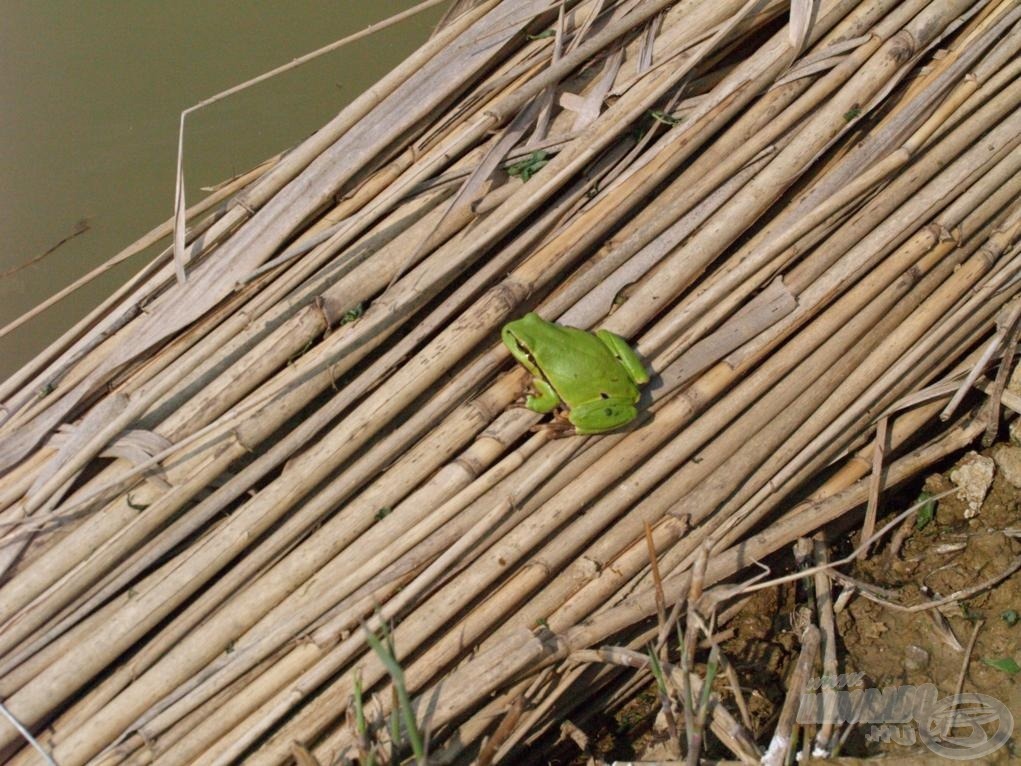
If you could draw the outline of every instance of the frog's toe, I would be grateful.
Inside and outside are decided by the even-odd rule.
[[[529,428],[531,432],[546,434],[549,438],[556,439],[563,438],[577,434],[576,426],[560,413],[551,421],[538,423]]]

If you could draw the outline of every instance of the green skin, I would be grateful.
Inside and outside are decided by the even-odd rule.
[[[537,395],[526,397],[525,407],[540,413],[548,413],[561,403],[569,410],[567,419],[579,434],[594,434],[612,430],[631,422],[637,415],[636,404],[640,397],[639,386],[648,382],[649,376],[641,361],[624,339],[606,330],[594,333],[545,321],[534,312],[502,327],[501,338],[512,354],[534,377],[532,383]]]

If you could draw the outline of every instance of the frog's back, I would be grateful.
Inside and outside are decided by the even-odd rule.
[[[633,395],[636,402],[639,396],[639,390],[616,358],[600,339],[588,331],[558,325],[556,334],[548,339],[549,347],[544,353],[546,370],[551,382],[561,399],[566,403],[588,401],[601,397],[621,397]],[[560,390],[568,386],[563,384],[569,382],[569,392]]]

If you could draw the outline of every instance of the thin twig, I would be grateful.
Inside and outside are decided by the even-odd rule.
[[[768,766],[780,766],[785,763],[794,743],[793,734],[802,694],[814,669],[820,643],[820,632],[815,626],[809,625],[801,635],[801,647],[796,665],[787,685],[787,692],[772,739],[762,762]]]
[[[184,222],[185,198],[183,168],[185,118],[193,112],[218,102],[251,87],[302,65],[319,57],[395,24],[437,5],[442,4],[448,0],[424,0],[407,10],[403,11],[334,42],[294,59],[289,62],[215,94],[183,110],[180,114],[175,184],[174,231],[173,259],[179,282],[185,282]]]
[[[830,575],[845,584],[853,586],[861,592],[863,596],[894,610],[910,613],[932,609],[952,603],[970,598],[995,586],[1021,568],[1021,557],[1017,557],[1002,571],[982,582],[965,589],[960,590],[941,598],[911,605],[898,604],[877,594],[872,587],[839,572],[831,571]]]
[[[887,446],[888,417],[882,417],[877,424],[869,489],[869,495],[861,535],[862,540],[871,538],[874,532],[880,496],[882,489],[882,482],[884,458]]]
[[[38,752],[40,756],[48,766],[59,766],[53,758],[42,746],[38,741],[7,708],[1,701],[0,704],[0,712],[25,740]]]
[[[20,264],[0,272],[0,279],[4,279],[29,267],[41,261],[58,249],[64,244],[78,236],[87,232],[90,228],[89,220],[86,217],[77,222],[71,232],[63,237],[62,239],[42,253],[35,256]]]
[[[738,593],[748,593],[767,588],[772,588],[784,583],[798,580],[809,575],[813,575],[817,572],[830,572],[834,577],[838,574],[833,571],[838,567],[854,562],[864,554],[869,546],[881,538],[900,523],[903,519],[907,518],[928,502],[942,498],[957,491],[953,489],[930,496],[921,501],[914,504],[888,522],[873,535],[859,544],[851,553],[839,560],[816,566],[788,575],[746,586]]]
[[[646,543],[648,551],[651,572],[656,595],[657,613],[660,628],[661,632],[667,626],[667,619],[665,603],[662,586],[662,580],[659,569],[658,557],[653,539],[651,526],[646,521],[644,525]]]
[[[820,572],[814,576],[814,581],[818,623],[822,638],[822,653],[823,677],[835,677],[838,671],[837,658],[837,636],[830,581],[824,573]],[[815,736],[815,749],[821,752],[829,752],[832,742],[834,717],[832,707],[836,701],[835,697],[824,696],[826,708],[824,712],[823,723]],[[814,541],[814,556],[818,565],[826,565],[829,555],[829,550],[824,540],[817,536]]]

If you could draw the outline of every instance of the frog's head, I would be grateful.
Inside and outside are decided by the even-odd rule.
[[[501,338],[515,357],[520,359],[519,354],[527,355],[535,346],[538,339],[548,323],[532,311],[524,316],[504,325],[501,331]]]
[[[536,376],[542,376],[534,357],[534,351],[544,329],[548,324],[532,311],[524,316],[504,325],[501,331],[501,338],[513,357]]]

